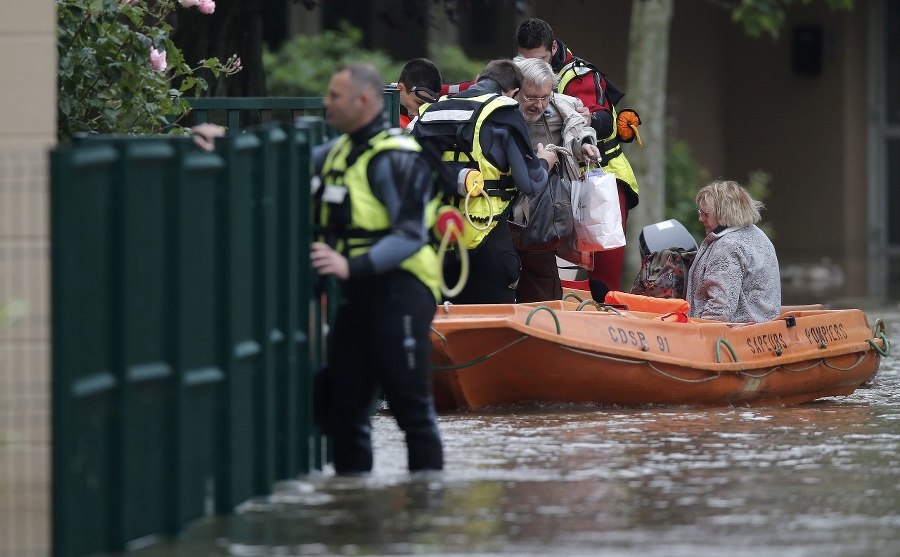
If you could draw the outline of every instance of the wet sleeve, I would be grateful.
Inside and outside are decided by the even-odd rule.
[[[388,233],[377,241],[369,251],[362,255],[351,258],[349,262],[350,276],[354,277],[382,273],[398,267],[404,260],[413,255],[424,245],[427,239],[426,218],[426,209],[434,190],[434,177],[426,161],[418,153],[401,151],[388,151],[375,156],[369,166],[369,180],[374,196],[386,207],[391,225]]]
[[[591,114],[591,126],[596,130],[598,138],[607,138],[612,134],[614,122],[613,120],[612,113],[608,110],[599,110]]]
[[[509,168],[516,187],[521,192],[528,195],[541,191],[546,185],[548,181],[548,165],[546,161],[537,157],[531,146],[531,141],[527,134],[527,130],[520,131],[518,125],[508,125],[498,118],[495,122],[485,122],[481,135],[481,145],[486,157],[500,169]]]

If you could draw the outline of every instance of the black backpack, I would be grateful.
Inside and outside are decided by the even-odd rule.
[[[439,188],[447,198],[457,196],[457,177],[460,171],[467,168],[478,169],[478,164],[469,157],[474,148],[473,144],[477,122],[483,111],[487,108],[491,101],[482,102],[466,95],[472,94],[476,97],[500,97],[495,94],[477,93],[473,90],[468,90],[453,97],[442,99],[428,106],[420,116],[412,131],[412,135],[420,144],[424,154],[437,172]],[[490,110],[495,111],[501,110],[518,111],[516,103],[500,104],[493,103]],[[527,137],[527,129],[523,128],[523,136]]]

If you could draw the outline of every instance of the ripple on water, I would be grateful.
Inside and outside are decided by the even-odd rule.
[[[275,494],[246,503],[237,515],[211,524],[211,555],[522,555],[714,557],[898,555],[900,532],[900,362],[893,356],[886,358],[870,388],[800,406],[780,408],[606,408],[587,405],[539,405],[477,413],[441,415],[439,419],[446,456],[446,469],[438,475],[420,476],[407,474],[404,437],[387,413],[374,416],[375,469],[369,478],[335,478],[332,471],[277,484]],[[893,306],[875,316],[885,316],[888,338],[900,339],[900,311]]]

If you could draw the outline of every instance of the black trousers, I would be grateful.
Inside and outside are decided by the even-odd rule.
[[[405,433],[409,471],[443,469],[443,453],[431,391],[431,355],[430,326],[436,307],[434,296],[424,284],[407,271],[393,271],[388,273],[342,283],[342,294],[334,326],[328,338],[328,364],[325,370],[325,401],[323,430],[331,437],[335,470],[339,475],[370,472],[373,464],[370,413],[380,388],[399,427]]]
[[[521,264],[517,253],[513,246],[507,218],[505,211],[496,221],[496,225],[476,248],[468,251],[469,261],[469,275],[466,284],[458,296],[448,300],[455,304],[483,304],[516,303],[516,290],[521,271]],[[457,284],[461,269],[458,249],[445,255],[443,268],[445,283],[452,288]]]

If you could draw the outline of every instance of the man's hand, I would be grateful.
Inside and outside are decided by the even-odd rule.
[[[591,159],[599,161],[601,155],[598,146],[588,143],[584,143],[582,146],[582,152],[586,160],[587,159]]]
[[[543,143],[538,143],[536,154],[539,158],[546,160],[549,168],[553,167],[558,163],[558,158],[555,152],[549,151],[545,148]]]
[[[311,246],[310,258],[313,266],[320,275],[332,274],[341,280],[346,280],[349,276],[349,266],[347,258],[326,244],[319,242],[314,242]]]
[[[193,135],[195,144],[202,149],[210,152],[214,150],[214,139],[220,137],[225,137],[225,127],[209,123],[203,123],[192,127],[191,131]]]
[[[591,125],[591,114],[589,108],[583,105],[576,107],[577,112],[584,118],[587,125]]]

